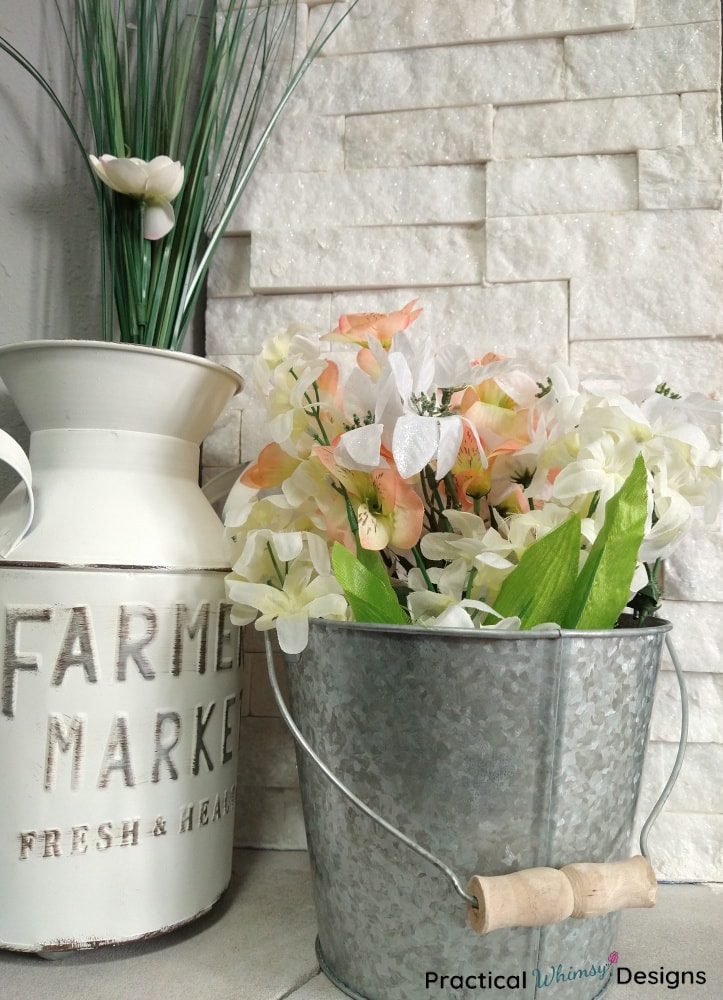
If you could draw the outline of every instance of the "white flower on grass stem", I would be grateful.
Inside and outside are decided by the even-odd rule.
[[[178,161],[173,161],[170,157],[162,155],[148,161],[138,158],[119,158],[106,154],[99,158],[91,155],[89,159],[96,174],[104,183],[116,192],[141,201],[143,206],[143,221],[144,237],[149,240],[157,240],[168,234],[176,222],[171,203],[181,191],[184,178],[184,166]]]

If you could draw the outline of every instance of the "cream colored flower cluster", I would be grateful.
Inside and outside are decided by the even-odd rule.
[[[532,544],[576,514],[581,522],[580,566],[602,527],[608,502],[619,490],[641,455],[648,473],[648,516],[632,593],[648,584],[657,561],[668,555],[687,531],[697,507],[714,517],[721,498],[720,405],[699,394],[682,399],[648,375],[626,389],[613,378],[579,378],[568,366],[556,365],[537,378],[513,360],[490,355],[475,359],[461,346],[449,345],[435,351],[427,338],[408,329],[421,312],[414,301],[395,313],[344,315],[335,330],[319,339],[293,328],[267,342],[254,370],[257,393],[266,402],[271,441],[242,475],[227,503],[225,519],[237,553],[228,588],[236,623],[277,629],[282,649],[297,653],[307,642],[309,615],[343,620],[352,616],[343,590],[332,569],[331,546],[338,541],[351,552],[377,551],[401,595],[411,624],[465,628],[520,627],[520,618],[501,616],[493,609],[503,583]],[[339,367],[322,349],[326,340],[357,345],[356,363],[342,386]]]

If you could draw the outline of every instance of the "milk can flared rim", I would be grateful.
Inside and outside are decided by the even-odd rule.
[[[166,357],[170,356],[185,361],[197,362],[201,367],[228,371],[242,388],[243,380],[238,374],[228,367],[203,356],[183,351],[178,351],[147,345],[110,341],[75,338],[39,338],[32,340],[19,341],[0,346],[0,355],[23,351],[41,350],[60,346],[64,349],[73,349],[86,350],[94,348],[104,351],[112,351]]]

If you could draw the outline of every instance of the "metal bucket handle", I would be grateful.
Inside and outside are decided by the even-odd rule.
[[[529,869],[500,876],[473,876],[465,889],[456,873],[444,862],[379,815],[344,784],[315,752],[297,726],[286,704],[277,679],[269,633],[265,632],[265,647],[269,680],[278,709],[295,742],[344,797],[375,823],[443,873],[461,898],[467,903],[469,923],[480,934],[505,926],[540,926],[571,917],[585,918],[629,907],[649,907],[655,904],[657,889],[656,878],[648,857],[647,840],[649,831],[670,795],[682,765],[687,737],[688,715],[687,691],[681,666],[669,636],[665,640],[676,672],[681,695],[681,735],[675,763],[668,781],[642,829],[640,837],[641,855],[618,862],[600,864],[584,863],[568,865],[560,870],[549,868]]]
[[[0,429],[0,461],[11,467],[19,476],[22,483],[4,499],[0,512],[0,557],[6,557],[15,546],[25,535],[29,529],[34,516],[34,498],[32,488],[32,475],[29,459],[18,443],[6,432]]]

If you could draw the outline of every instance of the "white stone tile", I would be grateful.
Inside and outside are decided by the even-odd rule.
[[[264,653],[251,652],[245,655],[249,662],[249,683],[250,691],[249,708],[251,716],[266,717],[279,717],[279,713],[270,684],[268,676],[266,658]],[[289,703],[288,685],[286,678],[286,670],[283,658],[278,652],[275,658],[275,667],[278,682],[287,706]]]
[[[635,210],[638,206],[638,159],[632,154],[611,156],[583,156],[530,158],[489,162],[487,166],[487,213],[489,217],[504,216],[562,214],[578,212],[618,211]]]
[[[424,311],[412,329],[419,330],[440,343],[462,343],[479,355],[490,351],[527,360],[540,367],[567,356],[567,288],[564,283],[544,282],[488,286],[470,286],[443,288],[421,288],[412,286],[390,290],[340,292],[332,296],[332,326],[344,312],[390,311],[417,297]]]
[[[723,743],[723,678],[722,674],[688,673],[685,677],[689,707],[689,723],[688,738],[692,743]],[[676,675],[670,671],[663,671],[659,673],[650,731],[651,739],[671,743],[678,741],[680,734],[681,696]]]
[[[204,466],[225,466],[237,464],[240,460],[241,417],[239,411],[235,409],[225,411],[210,433],[204,440],[202,448],[202,459]]]
[[[633,27],[635,8],[633,0],[598,0],[593,4],[570,3],[565,0],[547,0],[531,3],[527,0],[508,0],[504,3],[482,3],[478,0],[391,0],[362,0],[328,45],[328,52],[353,52],[446,45],[477,41],[541,37]],[[312,11],[311,27],[315,28],[324,11]]]
[[[698,144],[705,145],[712,142],[719,142],[721,134],[721,102],[719,90],[709,92],[689,93],[681,95],[682,129],[681,144]]]
[[[242,675],[241,688],[240,716],[243,718],[249,715],[250,709],[250,678],[251,670],[248,655],[243,647],[245,628],[242,628],[241,671]]]
[[[711,148],[720,141],[717,25],[720,15],[715,0],[603,0],[596,4],[510,2],[488,6],[469,0],[363,0],[317,64],[273,137],[235,224],[258,230],[282,225],[288,230],[263,262],[273,294],[250,294],[248,260],[243,261],[240,242],[225,247],[230,262],[218,261],[210,282],[209,341],[215,355],[246,374],[263,338],[297,319],[325,331],[342,311],[391,310],[418,296],[435,335],[546,362],[566,357],[569,319],[571,359],[580,367],[610,370],[656,360],[665,380],[684,392],[703,387],[723,366],[721,288],[720,173]],[[685,600],[668,601],[661,612],[675,622],[674,640],[690,678],[692,735],[692,743],[677,790],[650,839],[666,852],[667,877],[722,877],[719,775],[723,655],[720,535],[707,533],[676,553],[667,566],[667,593]],[[457,272],[458,244],[436,247],[417,233],[459,205],[463,191],[443,188],[442,174],[416,176],[434,196],[426,207],[414,184],[405,186],[405,168],[488,162],[489,274]],[[242,841],[277,847],[305,843],[297,790],[272,786],[288,778],[294,754],[282,734],[265,734],[249,758],[254,783],[240,788]],[[251,457],[265,439],[265,416],[253,393],[245,392],[234,403],[234,435],[241,419],[242,454]],[[679,721],[674,673],[666,655],[653,729],[674,741]],[[265,715],[276,712],[266,682],[263,652],[249,653],[246,708]],[[362,238],[354,250],[315,246],[297,238],[313,218],[315,227],[353,223],[344,236]],[[642,799],[650,798],[676,750],[672,742],[651,747]],[[573,100],[563,100],[560,40],[523,37],[576,34],[565,41]],[[209,460],[219,463],[232,448],[225,417],[212,439]],[[634,212],[630,154],[640,150],[641,212]],[[337,996],[319,977],[300,989],[299,997]],[[638,29],[610,32],[609,28],[627,28],[635,5]],[[327,4],[313,4],[312,22],[326,12]],[[519,40],[491,45],[474,43],[493,38]],[[477,253],[487,237],[474,232]],[[369,191],[354,171],[368,173]],[[714,604],[695,599],[717,593]],[[335,187],[341,169],[352,172]],[[388,267],[385,251],[399,260]]]
[[[634,313],[626,326],[622,314],[619,320],[620,337],[608,340],[594,339],[596,328],[590,321],[590,340],[574,340],[570,346],[570,361],[582,372],[608,372],[623,375],[654,364],[658,382],[665,381],[677,392],[683,395],[693,392],[723,392],[720,374],[723,370],[723,343],[717,340],[675,337],[664,337],[665,331],[661,325],[659,331],[662,335],[649,339],[642,339],[634,336],[626,337],[627,328],[631,334],[638,332],[638,323]],[[604,337],[607,325],[601,323],[597,337]],[[577,281],[572,281],[570,293],[574,296]],[[614,281],[609,284],[610,295],[614,293]],[[624,287],[619,293],[625,298],[627,291]]]
[[[719,780],[723,769],[723,745],[711,743],[698,744],[689,742],[686,748],[682,768],[665,807],[665,812],[723,813],[723,783]],[[645,819],[657,801],[671,775],[678,751],[678,743],[651,742],[647,748],[645,766],[638,811],[639,818]]]
[[[572,99],[611,96],[678,93],[711,89],[720,83],[719,33],[721,25],[711,22],[689,24],[647,28],[626,32],[570,37],[565,40],[565,55],[567,70],[567,98]]]
[[[244,666],[248,671],[246,686],[248,690],[248,714],[258,717],[279,718],[279,712],[270,686],[265,648],[265,639],[268,634],[271,641],[274,667],[281,691],[287,704],[289,700],[285,660],[279,648],[275,630],[268,633],[258,631],[252,623],[243,629]]]
[[[678,749],[678,743],[669,743],[648,739],[645,750],[645,755],[635,816],[635,828],[641,828],[651,814],[661,795],[672,772]],[[669,811],[670,807],[669,799],[663,808]],[[716,744],[703,744],[708,747]]]
[[[264,653],[265,649],[265,634],[257,630],[252,626],[246,626],[243,632],[243,643],[244,651],[250,653]],[[278,649],[278,644],[272,634],[272,644],[276,652]]]
[[[245,355],[255,357],[266,339],[294,324],[306,325],[325,333],[333,327],[329,307],[329,296],[316,294],[306,295],[292,294],[284,295],[278,294],[266,296],[257,295],[238,299],[209,299],[206,311],[207,352],[211,355],[232,359]],[[233,367],[245,375],[249,384],[250,368],[240,360],[233,362]],[[245,402],[251,387],[248,383],[243,394]]]
[[[671,621],[674,627],[670,637],[678,658],[685,672],[723,673],[723,603],[664,600],[659,613],[661,617]],[[663,669],[673,669],[667,649],[663,657]]]
[[[331,295],[293,295],[255,296],[238,300],[217,300],[209,303],[208,333],[217,348],[222,341],[230,348],[240,341],[240,330],[254,330],[255,340],[247,344],[248,354],[217,354],[213,355],[243,374],[247,384],[239,398],[246,412],[254,396],[250,375],[254,357],[264,339],[298,319],[321,334],[333,328],[343,312],[393,311],[416,297],[425,311],[415,326],[434,338],[435,330],[448,341],[473,345],[480,352],[490,350],[531,360],[542,366],[567,356],[568,297],[567,286],[564,282],[534,282],[486,286],[421,287],[410,285],[388,289],[338,291]]]
[[[664,811],[653,826],[649,840],[650,858],[659,880],[703,881],[718,882],[723,881],[723,816],[692,813],[671,813]]]
[[[651,355],[659,343],[663,352],[661,361],[668,369],[678,350],[686,357],[714,360],[720,357],[720,344],[711,338],[723,335],[723,311],[720,307],[721,266],[715,257],[700,259],[691,249],[687,257],[682,256],[675,270],[676,280],[670,281],[670,265],[645,275],[639,266],[634,272],[617,274],[592,273],[587,276],[573,277],[570,283],[570,341],[604,339],[626,342],[624,350],[633,359]],[[713,365],[701,373],[707,377],[699,384],[700,390],[708,383],[716,369]],[[671,346],[666,349],[661,342],[671,337]],[[601,350],[609,355],[610,349],[602,345]],[[699,362],[694,370],[702,371]],[[644,339],[657,342],[645,344]]]
[[[399,226],[477,222],[485,218],[484,168],[472,166],[423,167],[347,170],[341,172],[272,174],[259,175],[254,179],[253,196],[243,200],[231,223],[231,230],[238,231],[283,228],[302,230],[338,226]]]
[[[491,157],[493,109],[491,105],[480,104],[467,107],[449,108],[432,108],[367,115],[357,115],[347,118],[344,138],[347,168],[353,168],[482,162]]]
[[[665,586],[667,596],[674,600],[701,601],[723,602],[723,533],[720,520],[712,525],[707,525],[699,518],[695,518],[689,532],[665,562]]]
[[[208,274],[207,291],[208,296],[213,298],[234,297],[250,294],[249,281],[250,255],[250,238],[246,236],[234,236],[228,233],[220,242],[213,258]]]
[[[345,115],[325,116],[300,112],[292,104],[292,110],[282,118],[272,133],[260,164],[260,171],[265,173],[309,171],[313,172],[336,171],[343,169],[345,157],[344,149]]]
[[[721,156],[721,144],[716,144],[681,146],[672,149],[652,150],[641,150],[638,154],[640,209],[720,208],[722,187]]]
[[[251,254],[251,286],[257,291],[323,291],[345,287],[457,284],[475,284],[482,280],[482,231],[473,229],[445,226],[407,226],[403,227],[328,228],[311,231],[291,231],[267,230],[253,234]]]
[[[718,274],[723,262],[723,245],[720,214],[713,211],[691,211],[607,213],[491,219],[486,223],[487,279],[494,282],[534,280],[551,280],[595,274],[638,274],[647,281],[651,274],[673,274],[679,277],[684,262],[711,275]]]
[[[410,50],[331,56],[318,59],[310,68],[294,97],[294,106],[297,111],[331,115],[344,114],[348,115],[409,109],[449,107],[479,104],[507,104],[535,101],[561,100],[563,96],[563,44],[560,39],[550,38],[489,44],[470,44]]]
[[[718,20],[721,12],[719,0],[638,0],[635,17],[635,27],[644,27]]]
[[[676,95],[651,96],[533,104],[499,108],[494,117],[493,146],[495,158],[501,159],[514,157],[614,153],[677,145],[681,140],[681,99]]]

